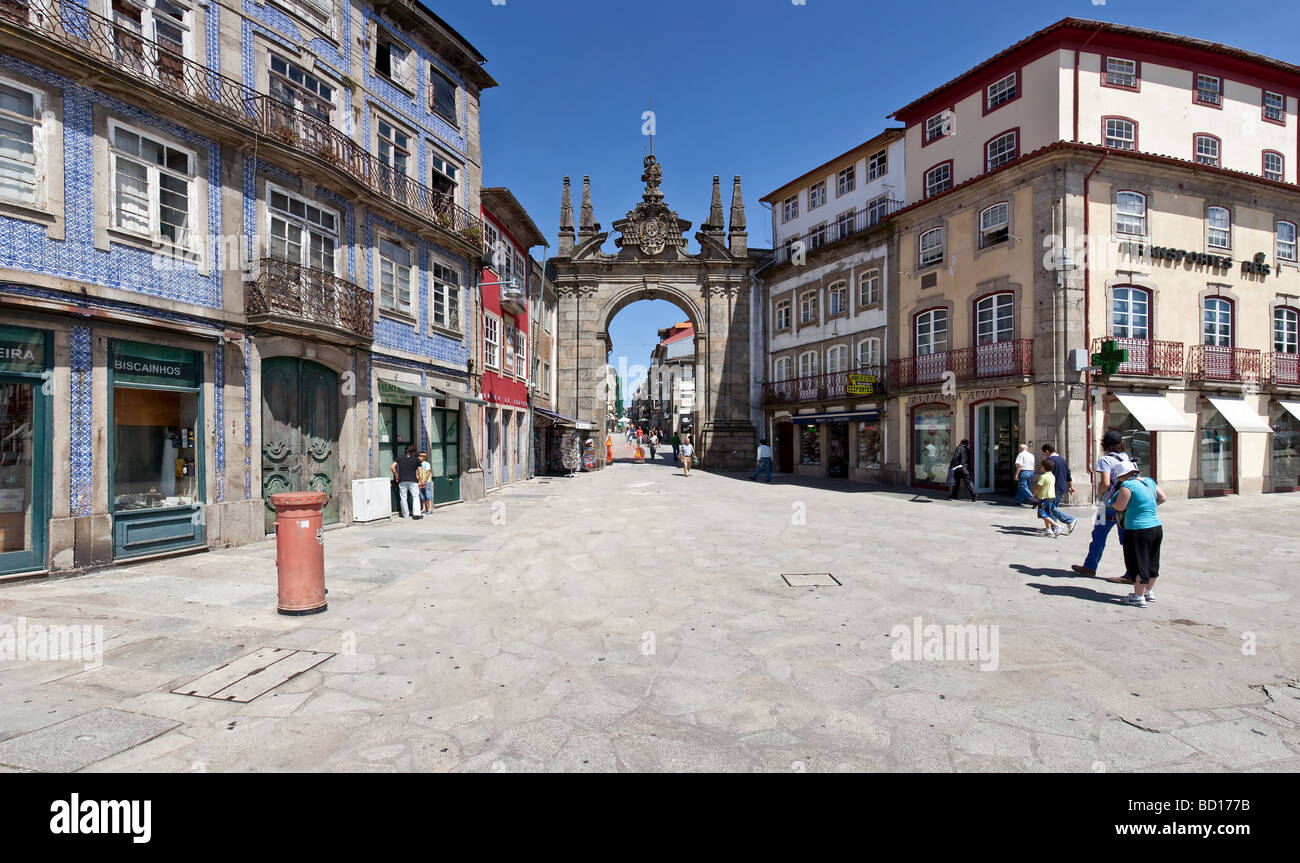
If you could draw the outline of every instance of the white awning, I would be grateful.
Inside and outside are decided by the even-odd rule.
[[[1236,399],[1216,397],[1209,397],[1210,402],[1239,433],[1255,432],[1260,433],[1272,433],[1273,429],[1242,399]]]
[[[1183,416],[1164,396],[1144,394],[1116,393],[1114,394],[1146,431],[1171,431],[1194,432],[1194,427],[1189,424]]]
[[[1300,402],[1294,401],[1285,401],[1279,400],[1279,405],[1297,419],[1300,419]]]

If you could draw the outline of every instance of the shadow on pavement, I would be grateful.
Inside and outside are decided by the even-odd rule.
[[[1042,528],[1037,526],[1009,525],[991,525],[998,529],[1001,533],[1005,534],[1027,536],[1042,536]]]
[[[1021,564],[1010,564],[1009,566],[1021,574],[1033,577],[1064,578],[1080,578],[1091,579],[1092,577],[1079,574],[1067,569],[1051,569],[1039,567],[1031,567]]]
[[[1037,589],[1043,594],[1049,596],[1060,596],[1112,605],[1121,604],[1121,595],[1103,593],[1087,588],[1072,586],[1047,585],[1030,582],[1027,586]]]

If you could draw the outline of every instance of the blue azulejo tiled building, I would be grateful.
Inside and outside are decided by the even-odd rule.
[[[433,12],[406,0],[368,4],[336,0],[245,0],[241,5],[172,0],[0,0],[0,472],[0,576],[60,571],[260,539],[273,527],[268,495],[292,489],[328,491],[327,524],[387,515],[395,502],[354,482],[389,477],[389,464],[408,442],[439,449],[442,500],[483,493],[465,431],[478,427],[473,382],[474,276],[481,253],[479,94],[494,84],[476,50]]]

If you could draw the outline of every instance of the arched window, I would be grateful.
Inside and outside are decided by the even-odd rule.
[[[980,232],[979,243],[981,249],[1006,241],[1009,235],[1009,206],[1007,202],[1000,202],[983,210],[980,214]]]
[[[798,359],[798,369],[799,377],[808,377],[817,374],[818,370],[818,354],[813,351],[809,351],[800,355]]]
[[[1147,233],[1147,200],[1144,194],[1132,191],[1119,191],[1116,198],[1116,229],[1119,233],[1143,236]]]
[[[876,269],[870,269],[860,274],[858,279],[859,297],[859,306],[864,307],[880,304],[880,271]]]
[[[1199,134],[1194,137],[1194,154],[1196,163],[1220,168],[1221,162],[1221,143],[1218,137],[1206,134]]]
[[[1202,343],[1207,346],[1228,347],[1232,346],[1232,304],[1230,300],[1220,297],[1210,297],[1205,299],[1203,309],[1203,336]]]
[[[830,285],[828,289],[828,315],[833,316],[847,313],[847,293],[846,286],[847,284],[843,279]]]
[[[1262,156],[1263,176],[1268,179],[1280,182],[1284,182],[1284,155],[1280,152],[1269,150],[1264,150]]]
[[[782,357],[775,360],[774,366],[773,377],[774,381],[783,381],[791,379],[792,361],[789,357]]]
[[[879,367],[883,364],[882,359],[881,340],[875,337],[871,337],[858,342],[856,346],[856,366],[860,369]]]
[[[1012,340],[1014,332],[1014,295],[1008,292],[991,295],[978,300],[975,305],[976,345],[983,345]]]
[[[917,356],[942,352],[948,350],[948,311],[943,308],[926,310],[916,315],[915,332],[915,347]]]
[[[816,291],[811,291],[803,294],[800,300],[800,320],[801,324],[807,324],[817,321],[817,308],[818,304]]]
[[[1115,338],[1145,340],[1150,339],[1149,324],[1150,294],[1147,290],[1131,286],[1118,286],[1113,289],[1112,300],[1112,318],[1111,335]]]
[[[1300,352],[1300,312],[1293,308],[1287,307],[1279,307],[1274,309],[1273,318],[1273,349],[1275,353],[1294,355]]]
[[[1103,137],[1104,145],[1109,148],[1123,150],[1136,150],[1137,138],[1137,125],[1135,121],[1122,117],[1105,117],[1103,121]]]
[[[1276,224],[1276,256],[1278,260],[1293,263],[1297,262],[1297,228],[1294,222],[1279,220]]]
[[[848,350],[846,346],[839,345],[830,347],[827,352],[826,372],[831,373],[842,372],[847,370],[847,364]]]
[[[921,233],[919,240],[919,266],[923,267],[942,262],[944,257],[944,229],[940,226]]]
[[[1207,246],[1216,249],[1231,249],[1231,215],[1229,209],[1218,206],[1210,206],[1207,211]]]

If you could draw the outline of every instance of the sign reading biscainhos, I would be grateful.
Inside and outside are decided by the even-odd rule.
[[[980,661],[980,671],[996,671],[999,663],[998,655],[999,629],[998,625],[952,624],[923,624],[923,619],[917,615],[910,624],[897,624],[889,634],[895,640],[890,654],[894,661]]]
[[[79,794],[72,793],[69,800],[55,800],[51,805],[50,832],[57,835],[96,834],[124,834],[132,836],[133,843],[140,844],[148,843],[151,838],[151,800],[81,800]]]

